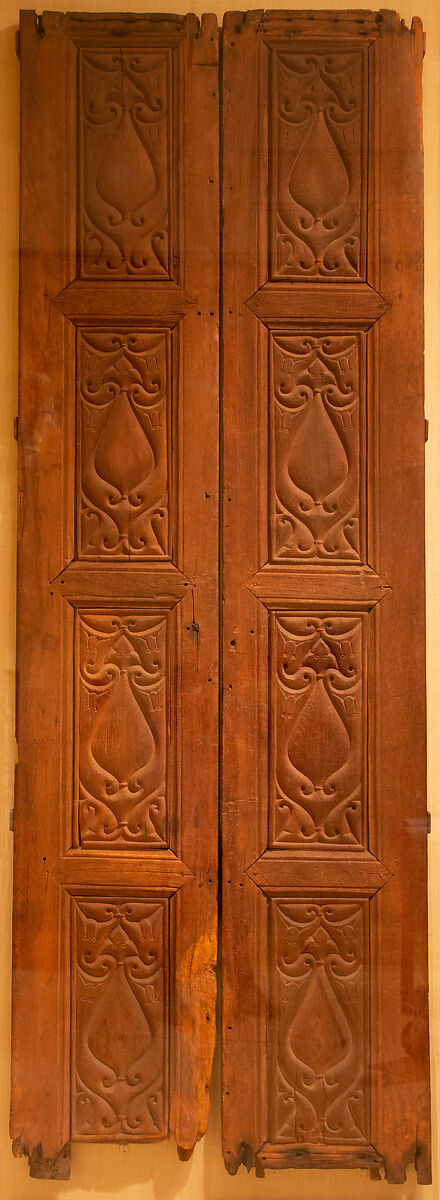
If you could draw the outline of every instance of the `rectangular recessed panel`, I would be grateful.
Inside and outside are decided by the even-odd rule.
[[[270,528],[271,560],[277,562],[336,564],[365,561],[364,536],[365,506],[362,502],[365,473],[365,397],[362,335],[358,333],[342,334],[291,333],[284,331],[271,335],[270,438],[271,479],[270,490]]]
[[[102,611],[77,613],[76,660],[75,797],[79,843],[84,848],[134,849],[167,845],[167,828],[174,801],[174,782],[170,754],[172,724],[170,696],[170,615],[145,613],[129,609],[111,613]]]
[[[270,779],[270,837],[272,846],[328,848],[362,846],[366,815],[365,749],[366,745],[365,694],[366,688],[364,617],[356,613],[336,614],[310,612],[296,615],[277,613],[272,615],[270,670],[270,719],[271,741]]]
[[[327,1145],[352,1144],[369,1141],[369,1025],[368,983],[369,961],[368,938],[368,900],[340,900],[330,897],[324,900],[281,898],[271,902],[271,989],[269,1033],[271,1069],[268,1100],[271,1143]]]
[[[107,900],[86,897],[73,900],[72,985],[73,1018],[72,1103],[72,1137],[81,1140],[155,1140],[168,1136],[168,906],[164,899],[111,897]]]
[[[80,276],[87,278],[173,278],[172,180],[173,158],[172,127],[172,76],[170,51],[161,47],[146,50],[139,46],[122,48],[117,45],[109,49],[91,48],[80,51],[79,132],[79,214]]]
[[[170,512],[171,462],[171,337],[167,331],[128,329],[90,329],[78,331],[77,356],[77,538],[79,557],[103,560],[151,560],[170,558],[172,533],[172,516]]]
[[[364,158],[366,151],[366,121],[368,105],[367,65],[364,51],[347,44],[304,44],[294,52],[287,45],[272,51],[271,135],[273,156],[270,208],[271,214],[271,278],[294,280],[316,279],[347,280],[365,277],[365,240],[366,172]]]

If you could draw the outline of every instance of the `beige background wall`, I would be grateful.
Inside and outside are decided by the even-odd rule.
[[[268,1172],[263,1181],[242,1169],[234,1179],[225,1174],[220,1153],[219,1090],[218,1057],[213,1083],[213,1109],[208,1134],[189,1163],[179,1163],[174,1145],[116,1147],[80,1145],[73,1146],[71,1181],[60,1183],[29,1180],[26,1160],[13,1160],[8,1135],[9,1077],[11,855],[12,837],[9,831],[9,811],[13,802],[14,729],[15,535],[16,445],[12,434],[17,395],[18,171],[19,147],[19,67],[13,48],[19,10],[14,0],[0,0],[0,565],[0,695],[4,713],[0,726],[0,1009],[0,1200],[54,1200],[67,1195],[73,1200],[94,1196],[99,1200],[110,1200],[117,1196],[125,1200],[285,1200],[292,1195],[301,1200],[393,1200],[438,1199],[440,1195],[440,1164],[438,1152],[438,1129],[440,1106],[440,876],[439,872],[440,806],[438,799],[440,767],[440,561],[438,552],[440,529],[440,167],[440,0],[414,0],[415,8],[406,1],[399,13],[409,24],[415,11],[422,18],[428,38],[424,72],[424,120],[426,164],[426,412],[431,424],[427,455],[427,524],[429,760],[430,805],[432,813],[430,904],[431,920],[431,1016],[434,1149],[434,1186],[418,1187],[412,1167],[405,1186],[371,1183],[367,1172]],[[72,0],[72,7],[83,10],[106,11],[124,8],[124,0]],[[185,12],[190,5],[183,0],[165,0],[164,11]],[[127,10],[146,11],[146,0],[127,0]],[[303,0],[310,9],[324,7],[324,1]],[[344,8],[346,4],[327,0],[326,8]],[[197,15],[210,6],[196,3],[192,6]],[[288,8],[293,4],[273,0],[273,7]],[[60,9],[56,1],[45,6]],[[215,8],[220,21],[223,8]]]

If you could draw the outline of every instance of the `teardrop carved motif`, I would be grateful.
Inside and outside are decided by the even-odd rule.
[[[109,559],[130,558],[152,559],[170,557],[171,545],[169,519],[171,420],[170,375],[170,336],[162,331],[153,332],[89,330],[78,335],[78,489],[77,525],[80,557]]]
[[[167,845],[168,712],[169,708],[166,668],[167,646],[167,623],[165,618],[147,617],[128,612],[112,615],[102,614],[80,615],[78,629],[79,686],[77,725],[77,743],[79,748],[78,791],[80,843],[88,848],[108,846],[125,848],[138,845]]]
[[[363,737],[363,650],[362,619],[358,616],[287,616],[279,614],[274,618],[271,658],[272,696],[272,763],[271,806],[272,844],[279,846],[308,844],[348,846],[361,843],[364,820]]]
[[[318,677],[315,687],[310,689],[307,699],[296,720],[288,744],[288,753],[294,768],[304,776],[312,781],[315,789],[323,789],[326,781],[345,765],[350,749],[350,741],[345,725],[330,700],[323,679]]]
[[[172,239],[168,164],[173,162],[170,92],[171,76],[168,51],[148,52],[134,48],[130,50],[83,50],[80,54],[80,181],[81,193],[80,216],[80,270],[83,277],[106,278],[172,278]]]
[[[96,180],[97,191],[104,200],[118,212],[121,221],[133,219],[133,215],[152,199],[157,188],[157,179],[155,170],[147,149],[143,147],[136,132],[130,112],[124,109],[114,138],[110,144],[99,167]]]
[[[293,165],[289,180],[289,190],[293,200],[313,216],[315,223],[322,222],[327,214],[340,207],[346,200],[349,190],[349,180],[346,167],[326,124],[322,110],[317,109],[299,153]]]
[[[151,1141],[166,1136],[168,1099],[167,1090],[167,973],[166,902],[145,900],[109,901],[79,899],[74,910],[76,931],[74,997],[75,1030],[73,1071],[74,1103],[74,1136],[82,1139]]]
[[[272,560],[331,562],[361,561],[364,555],[363,532],[360,528],[360,512],[363,508],[361,490],[361,446],[364,453],[364,439],[360,398],[361,392],[362,334],[322,336],[285,334],[271,337],[271,483],[270,540]]]
[[[356,1144],[369,1141],[368,1030],[368,1012],[364,976],[368,961],[368,901],[330,900],[323,901],[274,900],[274,970],[270,1031],[275,1047],[269,1058],[275,1065],[272,1075],[271,1142]]]
[[[309,279],[365,278],[365,240],[363,226],[366,200],[363,163],[365,139],[363,129],[366,106],[366,61],[362,52],[335,54],[326,51],[278,52],[273,50],[272,132],[274,165],[272,202],[273,222],[271,237],[272,278]]]

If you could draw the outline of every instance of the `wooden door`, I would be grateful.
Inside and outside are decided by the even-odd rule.
[[[367,1167],[397,1184],[405,1179],[407,1163],[414,1158],[420,1183],[430,1180],[427,995],[423,487],[424,434],[423,373],[421,72],[423,44],[418,18],[408,31],[392,12],[259,12],[227,14],[224,25],[223,76],[224,579],[223,656],[223,1095],[225,1164],[234,1173],[241,1161],[263,1173],[265,1167]]]
[[[22,145],[20,349],[17,781],[15,811],[13,1086],[11,1127],[15,1153],[30,1155],[31,1175],[67,1178],[70,1140],[153,1141],[172,1135],[186,1158],[206,1127],[215,1022],[217,807],[218,553],[218,32],[213,17],[71,15],[24,12],[21,21]]]

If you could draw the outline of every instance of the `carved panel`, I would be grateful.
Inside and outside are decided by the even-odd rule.
[[[172,278],[172,182],[170,172],[173,160],[172,129],[171,61],[167,50],[147,51],[140,48],[115,49],[86,49],[80,53],[80,109],[79,113],[80,153],[79,175],[80,181],[79,222],[80,270],[82,277],[105,278]]]
[[[167,627],[169,618],[164,615],[147,615],[129,611],[114,613],[80,613],[77,620],[76,777],[79,834],[80,844],[87,848],[154,846],[167,844],[168,791],[173,795],[169,732],[170,712]]]
[[[168,1104],[168,954],[167,905],[165,900],[116,899],[108,901],[87,898],[74,901],[73,944],[73,1002],[74,1024],[72,1082],[73,1091],[72,1112],[73,1127],[72,1136],[82,1140],[156,1140],[167,1136]]]
[[[364,719],[366,674],[362,616],[352,614],[331,616],[315,613],[292,616],[278,613],[272,619],[271,648],[271,749],[270,804],[271,839],[273,845],[353,846],[361,843],[365,821]]]
[[[272,133],[273,153],[271,200],[272,225],[271,240],[271,278],[302,279],[352,279],[365,276],[364,220],[366,171],[364,161],[366,137],[364,132],[367,104],[367,66],[364,53],[347,47],[343,53],[334,53],[332,47],[319,49],[309,46],[300,52],[281,51],[273,53]]]
[[[344,1144],[369,1141],[368,1025],[368,901],[329,900],[324,901],[283,899],[272,902],[271,948],[272,952],[270,1032],[273,1050],[271,1060],[274,1066],[269,1098],[270,1138],[273,1142]]]
[[[77,492],[77,519],[79,556],[105,559],[132,558],[150,559],[170,557],[170,525],[169,510],[171,423],[171,381],[169,336],[165,331],[111,330],[88,330],[78,333],[78,353],[77,372],[79,444]]]
[[[272,560],[305,561],[335,563],[360,560],[361,481],[360,456],[360,374],[361,352],[360,334],[322,336],[281,334],[272,337],[271,420],[271,470],[270,539]]]

